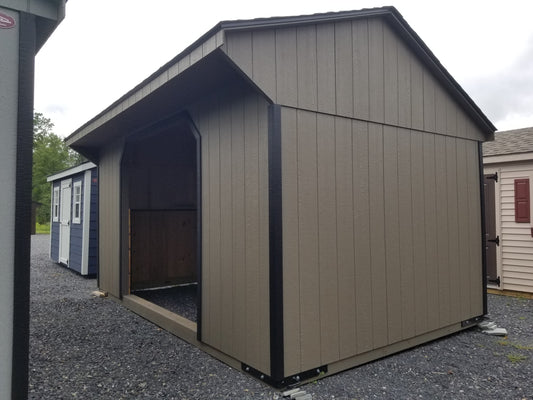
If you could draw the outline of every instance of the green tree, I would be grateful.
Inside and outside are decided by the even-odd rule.
[[[41,113],[36,112],[34,115],[34,136],[33,141],[32,200],[43,204],[37,211],[37,222],[42,223],[47,223],[50,219],[50,212],[51,190],[50,183],[46,182],[47,177],[58,172],[79,164],[84,161],[83,157],[66,146],[62,138],[53,133],[54,124]]]

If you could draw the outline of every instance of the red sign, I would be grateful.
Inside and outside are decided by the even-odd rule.
[[[15,22],[14,18],[6,14],[2,13],[0,13],[0,29],[9,29],[15,26]]]

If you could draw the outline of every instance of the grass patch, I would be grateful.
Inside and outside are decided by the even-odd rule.
[[[36,223],[36,234],[49,234],[50,232],[50,223],[42,224]]]
[[[533,346],[522,345],[517,343],[507,341],[506,339],[503,339],[497,342],[497,343],[502,346],[509,346],[519,350],[533,350]]]
[[[518,363],[523,361],[527,359],[528,357],[523,355],[515,354],[509,354],[508,353],[507,358],[511,363]]]

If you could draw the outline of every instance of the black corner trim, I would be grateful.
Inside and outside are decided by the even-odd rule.
[[[273,387],[277,389],[282,389],[299,385],[310,379],[327,374],[328,370],[328,366],[326,365],[315,368],[287,377],[279,379],[276,379],[261,372],[246,364],[242,363],[241,367],[243,371]]]
[[[487,268],[486,245],[486,232],[485,209],[484,182],[484,177],[482,147],[482,142],[478,142],[478,157],[480,188],[481,222],[481,249],[482,255],[482,273],[481,280],[482,278],[483,296],[483,313],[484,315],[488,313],[487,296]]]
[[[30,273],[30,253],[31,239],[30,230],[31,218],[30,214],[31,196],[33,128],[34,59],[36,50],[36,24],[34,15],[22,12],[19,15],[19,56],[18,79],[18,97],[16,155],[16,179],[15,194],[16,198],[14,240],[14,268],[13,339],[12,374],[12,399],[26,399],[28,391],[29,339]]]
[[[270,348],[271,376],[274,381],[281,381],[284,377],[284,342],[283,319],[283,279],[282,228],[282,177],[281,130],[281,106],[272,103],[269,107],[268,139],[269,213],[269,264],[270,300]]]

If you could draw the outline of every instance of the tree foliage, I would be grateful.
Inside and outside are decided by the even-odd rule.
[[[46,182],[47,177],[58,172],[79,164],[84,161],[83,157],[66,146],[62,138],[53,133],[54,124],[41,113],[34,113],[33,161],[32,178],[33,176],[32,189],[32,200],[42,204],[39,208],[37,214],[37,222],[42,223],[47,223],[50,219],[50,212],[51,190],[50,183]]]

